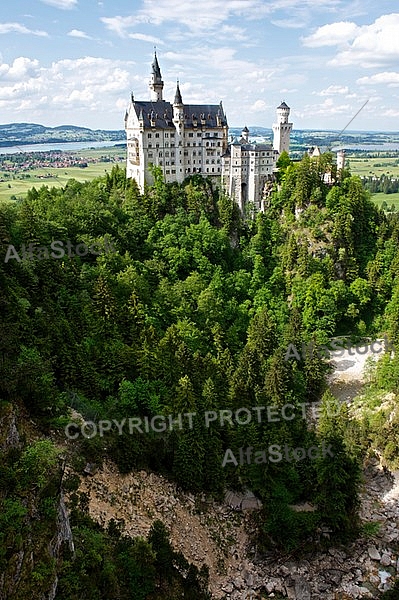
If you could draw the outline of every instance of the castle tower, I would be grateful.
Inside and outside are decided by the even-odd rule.
[[[249,130],[246,125],[242,130],[241,134],[242,138],[247,142],[249,141]]]
[[[289,115],[290,113],[290,109],[286,103],[282,102],[277,108],[277,123],[273,124],[272,128],[274,136],[273,139],[273,146],[274,150],[280,154],[284,151],[289,152],[290,139],[290,135],[292,128],[293,124],[288,122]]]
[[[176,180],[179,182],[183,181],[185,176],[184,141],[184,107],[179,86],[179,82],[177,82],[176,91],[173,106],[173,123],[176,129],[175,141],[176,153]]]
[[[151,92],[151,101],[154,102],[163,101],[162,92],[163,94],[164,81],[163,83],[159,64],[157,58],[156,51],[154,54],[154,59],[152,65],[152,70],[151,77],[149,85]]]
[[[336,161],[337,167],[337,172],[338,172],[344,169],[345,165],[345,151],[343,148],[342,150],[338,150],[337,155]]]

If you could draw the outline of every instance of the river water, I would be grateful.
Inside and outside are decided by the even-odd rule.
[[[33,144],[17,146],[8,146],[0,147],[0,154],[13,154],[23,152],[23,153],[38,152],[45,152],[58,150],[63,151],[73,151],[91,148],[102,148],[111,147],[121,143],[126,144],[126,140],[116,140],[114,141],[86,142],[75,142],[53,143]]]

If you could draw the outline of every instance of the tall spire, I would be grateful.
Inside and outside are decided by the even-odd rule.
[[[174,105],[182,105],[183,103],[181,94],[179,86],[179,80],[177,80],[177,83],[175,96],[174,101]]]
[[[158,82],[162,82],[162,78],[160,69],[156,53],[156,50],[154,53],[154,59],[152,65],[152,74],[153,74],[156,81]]]
[[[152,68],[151,77],[149,85],[151,92],[151,101],[156,102],[163,100],[162,93],[164,85],[156,53],[156,50],[154,53],[154,58],[152,64]]]

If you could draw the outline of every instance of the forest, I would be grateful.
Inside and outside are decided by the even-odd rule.
[[[226,489],[252,490],[264,506],[257,516],[259,549],[293,553],[327,543],[346,544],[360,535],[359,496],[363,459],[376,451],[390,468],[399,466],[397,435],[399,415],[373,410],[398,389],[399,362],[397,353],[387,354],[379,361],[365,398],[363,416],[354,418],[346,405],[339,406],[326,387],[327,362],[320,352],[285,361],[288,345],[328,346],[333,336],[349,336],[352,340],[387,335],[394,345],[399,343],[399,214],[386,214],[373,203],[359,176],[335,172],[332,153],[291,163],[287,155],[280,158],[278,177],[264,213],[256,214],[252,206],[242,215],[234,201],[201,176],[188,177],[182,184],[166,184],[159,169],[153,167],[154,182],[142,195],[120,166],[86,184],[71,179],[64,188],[31,188],[26,199],[0,204],[0,301],[1,305],[0,418],[4,428],[0,435],[0,579],[8,599],[40,598],[56,582],[56,600],[209,598],[207,566],[198,569],[172,548],[164,523],[155,521],[147,538],[128,538],[117,521],[105,531],[89,516],[87,498],[77,493],[79,475],[87,462],[113,461],[122,474],[140,468],[159,473],[191,492],[221,499]],[[66,429],[73,419],[71,410],[92,423],[173,416],[195,412],[192,426],[133,432],[113,428],[103,434],[67,440]],[[56,259],[36,254],[28,260],[4,260],[9,246],[50,246],[54,240],[70,240],[73,246],[110,245],[115,251]],[[223,463],[227,450],[238,457],[242,448],[265,449],[274,446],[320,450],[313,460]],[[205,414],[269,407],[278,412],[289,403],[293,419],[252,419],[249,423],[203,419]],[[64,543],[56,555],[47,548],[55,534],[61,497],[68,492],[74,551]],[[301,405],[322,402],[318,421],[303,418]],[[292,504],[306,501],[318,507],[313,512],[294,512]],[[30,562],[18,558],[32,552],[36,558]],[[326,184],[325,173],[332,173],[335,184]],[[14,434],[3,433],[7,422]]]

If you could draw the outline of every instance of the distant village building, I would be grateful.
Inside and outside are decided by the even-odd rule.
[[[152,65],[151,79],[149,85],[151,96],[149,101],[136,101],[132,93],[130,103],[125,115],[125,129],[127,137],[127,177],[135,179],[142,192],[146,183],[153,183],[149,165],[153,164],[161,168],[166,182],[182,182],[187,176],[195,174],[211,178],[235,200],[241,209],[249,202],[258,210],[262,210],[266,186],[272,181],[276,166],[276,162],[281,152],[289,150],[290,136],[292,125],[288,120],[290,109],[284,101],[277,109],[277,123],[273,124],[273,145],[249,143],[249,131],[246,126],[243,130],[240,138],[228,139],[228,128],[227,119],[221,102],[217,105],[200,105],[184,104],[178,82],[173,104],[163,100],[163,82],[157,57],[155,53]]]

